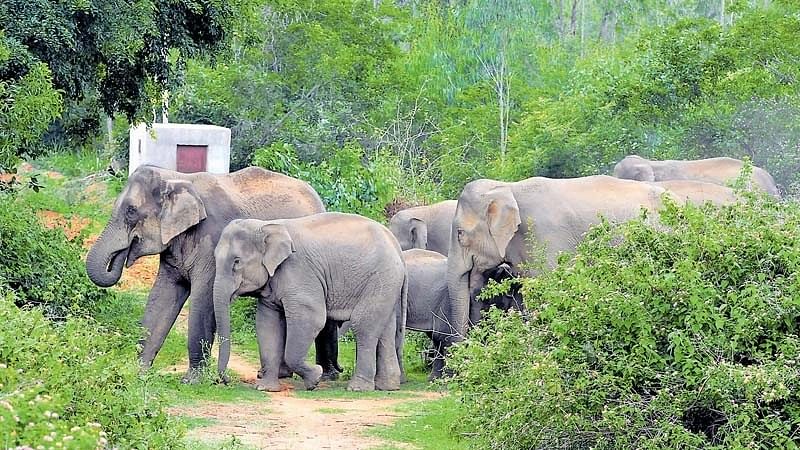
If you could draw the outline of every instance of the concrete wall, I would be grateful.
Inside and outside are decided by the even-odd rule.
[[[182,124],[171,124],[154,123],[150,130],[143,124],[130,129],[129,164],[129,174],[133,172],[139,165],[148,164],[172,170],[176,170],[176,161],[177,145],[201,145],[208,146],[206,170],[212,173],[228,173],[230,169],[230,141],[231,131],[227,128],[210,125]]]

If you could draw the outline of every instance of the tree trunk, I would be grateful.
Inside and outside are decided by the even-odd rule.
[[[570,23],[569,34],[574,37],[577,31],[577,17],[578,11],[577,9],[579,0],[573,0],[571,10]]]

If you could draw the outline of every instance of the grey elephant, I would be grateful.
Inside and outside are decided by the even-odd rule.
[[[130,267],[140,256],[160,254],[158,274],[149,294],[142,323],[147,333],[142,343],[141,362],[145,369],[151,365],[187,298],[191,293],[192,300],[188,323],[189,368],[183,382],[195,381],[214,338],[215,326],[212,296],[215,266],[214,250],[222,230],[231,219],[249,217],[268,219],[298,217],[325,211],[324,205],[315,191],[307,183],[284,175],[253,167],[224,175],[204,173],[187,174],[150,166],[141,166],[131,174],[126,186],[116,200],[110,221],[88,253],[86,261],[86,270],[91,280],[99,286],[108,287],[118,282],[124,267]],[[328,327],[328,333],[335,332],[335,327]]]
[[[389,228],[398,240],[403,250],[416,248],[431,250],[447,256],[449,247],[451,222],[455,213],[457,201],[453,200],[448,200],[430,205],[408,208],[398,212],[389,220]]]
[[[691,180],[667,180],[669,181],[655,182],[651,184],[664,188],[682,203],[692,203],[697,205],[701,205],[708,202],[718,206],[732,204],[737,201],[737,196],[735,190],[728,187],[716,184]]]
[[[413,249],[402,252],[407,267],[409,280],[408,297],[408,308],[406,322],[407,329],[426,333],[433,343],[434,356],[429,381],[441,377],[444,365],[444,359],[448,340],[452,337],[455,330],[447,320],[450,309],[450,300],[447,288],[447,257],[432,251],[417,249]],[[493,306],[503,310],[514,308],[520,311],[525,310],[518,292],[512,290],[511,292],[476,303],[477,312],[484,311]],[[503,267],[491,273],[484,274],[486,279],[491,278],[500,281],[511,276],[511,272]],[[472,317],[476,322],[480,317]]]
[[[451,309],[447,318],[457,331],[447,344],[460,340],[466,331],[469,316],[477,316],[470,299],[486,282],[486,274],[505,263],[515,275],[521,273],[520,263],[528,261],[529,246],[526,239],[530,233],[547,266],[554,266],[559,252],[574,250],[587,230],[593,225],[599,223],[601,215],[613,222],[621,222],[637,217],[643,208],[653,211],[661,207],[661,198],[666,192],[663,188],[649,184],[602,175],[569,179],[554,179],[535,177],[516,182],[503,182],[483,179],[467,183],[460,196],[452,226],[450,250],[448,258],[447,283]]]
[[[631,155],[624,158],[614,166],[613,175],[618,178],[642,181],[692,180],[724,185],[734,180],[739,176],[743,166],[743,161],[727,157],[720,157],[697,160],[673,160],[655,161],[646,159],[636,155]],[[776,197],[781,196],[773,178],[766,170],[753,166],[751,179],[753,187]]]
[[[304,362],[311,343],[327,321],[339,322],[350,320],[356,339],[356,367],[348,386],[350,390],[398,390],[402,375],[398,353],[402,354],[407,293],[407,276],[399,245],[388,229],[375,221],[356,215],[337,213],[323,213],[301,218],[267,221],[248,219],[232,221],[224,230],[215,251],[216,277],[214,284],[214,308],[220,337],[219,370],[223,374],[230,356],[230,303],[237,296],[247,294],[258,296],[256,328],[264,369],[258,388],[270,391],[279,391],[278,372],[282,357],[291,370],[301,376],[307,389],[315,389],[323,368]]]

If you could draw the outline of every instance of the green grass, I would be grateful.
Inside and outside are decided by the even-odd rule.
[[[63,149],[56,149],[45,155],[39,157],[31,163],[36,167],[40,167],[46,170],[56,171],[70,178],[81,178],[91,174],[101,172],[105,170],[109,163],[108,159],[99,152],[93,149],[78,149],[74,151],[66,151]]]
[[[317,413],[318,412],[325,414],[337,414],[346,413],[348,410],[340,408],[336,408],[325,407],[317,409]]]
[[[450,432],[450,426],[458,415],[458,410],[460,406],[453,397],[448,396],[441,399],[417,402],[410,402],[399,405],[396,410],[409,416],[397,421],[390,425],[373,427],[366,434],[399,443],[411,444],[423,450],[458,450],[468,448],[468,440],[455,435]],[[398,446],[389,445],[378,447],[385,450],[402,448]]]
[[[186,439],[187,448],[193,450],[255,450],[256,447],[246,445],[235,436],[229,436],[231,437],[221,439],[214,442],[201,441],[190,439]]]
[[[187,430],[196,428],[200,428],[209,426],[217,423],[217,421],[213,419],[201,417],[185,416],[177,416],[181,423],[182,423],[186,426]]]

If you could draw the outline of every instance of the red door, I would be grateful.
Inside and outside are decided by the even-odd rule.
[[[177,159],[176,170],[179,172],[190,173],[206,171],[207,153],[207,146],[187,145],[177,145]]]

